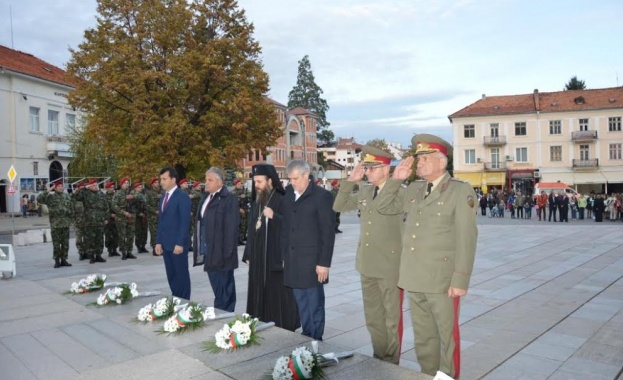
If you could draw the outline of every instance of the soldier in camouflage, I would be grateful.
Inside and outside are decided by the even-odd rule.
[[[146,201],[146,209],[148,220],[148,224],[150,239],[150,244],[152,248],[152,255],[157,256],[155,253],[156,238],[157,224],[158,226],[159,202],[161,197],[161,193],[159,181],[157,177],[151,178],[150,184],[151,188],[147,190],[145,195]]]
[[[192,182],[192,187],[189,192],[189,197],[191,201],[191,221],[190,225],[191,225],[190,229],[191,239],[191,246],[190,250],[192,250],[194,233],[195,223],[195,217],[197,213],[202,195],[201,190],[201,182],[195,180],[193,184]]]
[[[148,251],[145,247],[147,243],[148,223],[145,196],[143,190],[143,186],[141,182],[136,182],[133,187],[131,194],[134,195],[134,203],[136,211],[135,230],[135,243],[138,253],[147,253]]]
[[[58,268],[62,266],[72,266],[67,260],[68,256],[69,242],[69,230],[74,215],[72,203],[70,196],[64,192],[63,180],[60,179],[50,185],[49,192],[42,192],[37,199],[37,203],[47,205],[49,212],[49,217],[51,228],[51,234],[53,245],[53,258],[55,262],[54,268]]]
[[[190,199],[191,194],[191,190],[189,187],[189,183],[187,179],[183,177],[178,184],[178,185],[182,191],[184,191],[189,197]],[[194,224],[192,212],[189,216],[191,219],[189,231],[189,235],[191,238],[191,243],[194,229],[193,223]],[[192,184],[192,179],[191,182]],[[192,197],[191,200],[192,202]]]
[[[247,223],[248,203],[248,199],[247,195],[245,191],[243,182],[237,177],[234,181],[234,188],[233,193],[236,197],[238,201],[240,217],[238,245],[244,245],[246,240],[247,232]]]
[[[75,198],[74,194],[80,189],[84,186],[84,182],[80,181],[74,185],[73,192],[71,197],[74,214],[74,218],[73,220],[75,231],[76,243],[76,247],[78,251],[80,261],[86,259],[84,240],[84,231],[85,227],[84,222],[84,211],[83,204]]]
[[[135,235],[134,230],[136,214],[133,203],[134,196],[129,192],[130,183],[128,178],[122,178],[120,181],[120,190],[117,191],[113,198],[113,211],[117,216],[116,220],[119,239],[119,246],[122,256],[122,260],[131,259],[136,259],[136,256],[132,255],[133,244]]]
[[[118,235],[116,223],[116,215],[112,210],[112,202],[115,192],[115,184],[111,181],[107,181],[104,186],[106,193],[105,192],[109,214],[108,222],[105,227],[105,245],[107,249],[108,253],[108,257],[121,256],[117,251],[118,245]]]
[[[82,188],[75,193],[76,199],[82,202],[84,207],[85,235],[85,252],[90,259],[90,263],[101,262],[107,261],[101,257],[104,245],[104,229],[110,215],[109,211],[108,202],[105,195],[99,189],[97,180],[91,179],[88,183],[87,188]]]

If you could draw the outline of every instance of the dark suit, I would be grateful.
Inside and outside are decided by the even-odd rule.
[[[191,285],[188,264],[188,252],[190,240],[188,233],[190,222],[191,202],[187,194],[177,187],[168,200],[166,206],[163,211],[163,204],[165,196],[161,197],[159,204],[160,211],[158,220],[157,239],[156,243],[162,246],[164,262],[168,281],[173,296],[189,300],[191,295]],[[180,254],[174,254],[173,251],[176,245],[182,246],[184,251]]]
[[[287,187],[283,204],[283,224],[281,240],[282,257],[284,261],[284,285],[293,288],[298,307],[304,334],[321,341],[324,330],[325,317],[323,284],[319,283],[316,271],[316,266],[330,267],[334,248],[336,221],[334,212],[332,208],[333,195],[328,191],[311,183],[296,201],[292,186]]]
[[[195,254],[203,255],[204,269],[207,273],[215,296],[214,307],[223,310],[233,312],[235,308],[236,298],[235,282],[233,272],[238,266],[238,257],[237,253],[238,241],[238,231],[240,220],[238,201],[235,195],[229,192],[225,186],[213,195],[202,216],[202,211],[205,203],[210,194],[206,193],[199,204],[197,215],[194,241],[198,243],[194,245]]]

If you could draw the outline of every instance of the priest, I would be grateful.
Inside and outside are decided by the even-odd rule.
[[[248,219],[247,240],[242,261],[249,265],[248,297],[247,302],[247,313],[266,322],[274,322],[276,326],[292,331],[301,326],[295,299],[291,288],[285,287],[283,283],[283,265],[279,245],[281,230],[281,212],[284,190],[274,166],[267,164],[259,164],[252,167],[253,180],[251,196],[252,204]]]

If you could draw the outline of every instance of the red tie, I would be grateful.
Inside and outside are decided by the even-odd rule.
[[[168,200],[169,194],[170,193],[166,192],[165,197],[163,203],[162,209],[163,213],[165,211]]]

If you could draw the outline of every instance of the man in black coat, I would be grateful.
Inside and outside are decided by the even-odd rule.
[[[549,218],[548,218],[551,223],[552,217],[553,214],[554,222],[558,221],[556,219],[556,213],[557,207],[558,201],[557,203],[557,198],[554,192],[553,191],[549,194],[548,198]]]
[[[562,192],[560,192],[557,197],[557,203],[559,214],[559,221],[562,222],[568,222],[569,199],[563,192]]]
[[[284,266],[284,284],[293,289],[300,315],[303,334],[317,340],[322,340],[325,322],[324,297],[324,285],[328,280],[335,239],[336,217],[332,208],[333,196],[329,191],[313,184],[309,179],[310,167],[304,160],[293,160],[288,165],[286,170],[290,183],[286,190],[283,203],[283,227],[280,241]]]
[[[219,168],[211,167],[205,174],[205,193],[200,203],[198,212],[195,221],[196,225],[194,239],[196,243],[194,247],[194,266],[204,264],[204,269],[207,273],[215,296],[214,307],[226,311],[233,312],[236,304],[236,291],[233,271],[238,267],[238,257],[237,253],[238,241],[238,231],[240,218],[237,198],[223,185],[224,174]]]

